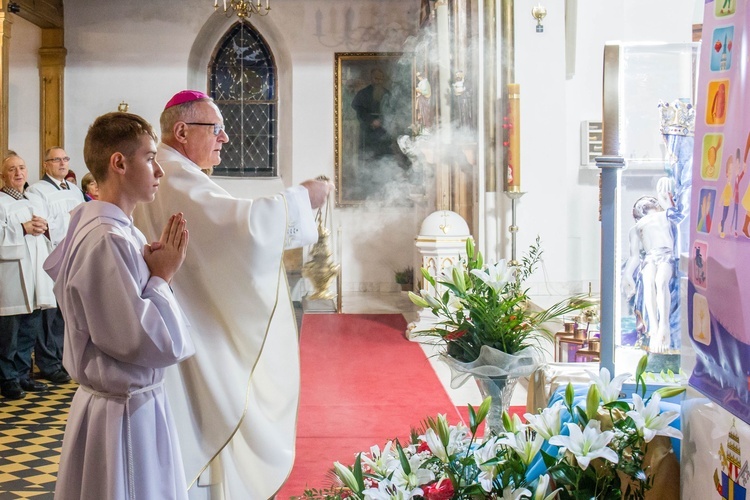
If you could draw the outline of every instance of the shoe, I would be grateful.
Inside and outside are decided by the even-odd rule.
[[[0,392],[4,398],[13,400],[22,399],[27,395],[22,389],[20,385],[18,380],[9,380],[0,383]]]
[[[55,384],[62,384],[70,382],[71,378],[62,368],[56,371],[48,374],[41,373],[39,378],[45,379]]]
[[[31,392],[37,392],[42,391],[48,389],[47,384],[33,380],[29,378],[21,378],[19,382],[20,386],[24,391]]]

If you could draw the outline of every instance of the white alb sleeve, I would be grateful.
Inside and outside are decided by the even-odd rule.
[[[285,245],[286,249],[296,248],[315,243],[318,238],[318,234],[315,219],[315,215],[311,207],[308,191],[304,186],[295,186],[285,190],[283,194],[286,198],[288,210],[288,218],[287,231]]]

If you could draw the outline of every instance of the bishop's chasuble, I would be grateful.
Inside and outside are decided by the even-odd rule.
[[[277,492],[290,473],[294,458],[296,423],[299,393],[299,350],[298,335],[285,272],[282,263],[284,249],[315,243],[317,231],[306,188],[299,186],[272,197],[251,200],[234,198],[202,172],[198,166],[168,146],[159,144],[157,158],[165,173],[154,202],[140,205],[133,216],[136,224],[152,242],[157,240],[170,214],[182,212],[187,222],[190,238],[186,260],[172,282],[172,287],[190,323],[190,331],[196,347],[196,355],[167,372],[167,387],[178,428],[191,499],[218,498],[229,500],[269,499]]]

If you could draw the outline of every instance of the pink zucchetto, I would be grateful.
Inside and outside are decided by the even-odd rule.
[[[184,90],[177,93],[169,100],[164,109],[167,109],[174,106],[197,100],[202,99],[210,99],[210,97],[204,93],[199,91],[191,90]]]

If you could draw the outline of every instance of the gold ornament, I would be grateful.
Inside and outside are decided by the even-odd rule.
[[[322,206],[318,211],[316,217],[318,232],[318,241],[312,245],[310,252],[310,260],[303,265],[302,271],[302,275],[311,281],[314,287],[314,292],[306,297],[313,300],[325,300],[334,298],[335,294],[331,293],[329,289],[333,281],[339,273],[340,266],[334,263],[330,243],[330,231],[327,227],[327,221],[330,208],[330,197],[328,197],[325,204],[325,216],[323,216]],[[317,180],[329,180],[321,175]]]

